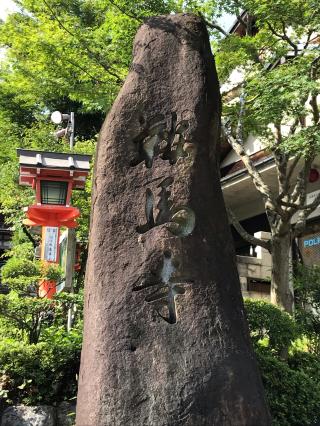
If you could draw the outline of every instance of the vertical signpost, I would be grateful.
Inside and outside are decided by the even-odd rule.
[[[45,225],[42,229],[43,252],[43,256],[40,258],[48,262],[58,263],[58,256],[59,246],[58,244],[60,231],[59,233],[59,227],[45,227]]]
[[[59,237],[60,231],[59,227],[43,226],[42,229],[42,243],[41,258],[44,262],[58,264],[59,260]],[[43,279],[39,284],[39,297],[45,297],[51,299],[57,291],[57,281],[50,279]]]

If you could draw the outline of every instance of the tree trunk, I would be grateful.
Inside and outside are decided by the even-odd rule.
[[[278,305],[291,315],[293,313],[294,301],[293,288],[292,288],[290,268],[291,268],[291,239],[290,224],[282,224],[273,235],[271,242],[272,246],[272,266],[271,289],[271,302]]]

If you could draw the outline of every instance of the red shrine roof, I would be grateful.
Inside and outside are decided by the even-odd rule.
[[[68,153],[64,153],[41,151],[37,151],[22,149],[17,149],[17,153],[19,157],[20,171],[19,183],[22,185],[32,186],[35,178],[64,178],[73,181],[73,189],[83,189],[85,185],[85,181],[90,169],[90,164],[91,156],[87,155]]]

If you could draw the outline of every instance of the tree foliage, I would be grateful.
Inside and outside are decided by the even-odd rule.
[[[272,299],[290,313],[293,308],[293,295],[289,285],[289,251],[292,238],[304,230],[307,218],[320,202],[320,196],[306,206],[308,177],[312,164],[319,153],[320,131],[319,99],[320,81],[320,54],[319,45],[320,23],[318,18],[320,11],[320,5],[312,0],[280,1],[230,0],[226,2],[226,9],[235,14],[242,29],[242,34],[233,34],[220,41],[217,59],[220,76],[226,81],[237,73],[241,75],[236,86],[226,96],[224,106],[224,135],[243,162],[264,205],[271,232],[271,242],[260,241],[249,235],[237,224],[234,215],[230,211],[230,218],[242,235],[252,243],[261,245],[271,252],[273,265],[272,274]],[[275,174],[274,185],[265,180],[254,162],[246,152],[245,143],[249,134],[259,137],[267,153],[274,158]],[[297,223],[291,228],[291,218],[298,213]]]
[[[258,301],[247,299],[245,303],[246,312],[251,334],[252,341],[256,346],[260,344],[263,339],[267,339],[268,347],[272,353],[274,352],[279,356],[287,349],[298,336],[298,332],[296,324],[290,315],[282,311],[275,306],[263,301]]]
[[[320,269],[318,266],[310,267],[299,265],[296,271],[294,283],[295,284],[296,306],[295,316],[303,329],[305,336],[307,336],[308,348],[309,351],[318,355],[320,354]]]
[[[35,344],[27,345],[22,341],[5,338],[0,340],[0,407],[9,404],[24,404],[29,405],[50,404],[74,397],[77,386],[76,377],[79,369],[81,345],[81,330],[76,327],[68,334],[63,327],[53,327],[46,330],[46,338],[36,345]]]
[[[169,13],[173,11],[196,10],[210,12],[214,4],[210,1],[201,2],[193,1],[184,2],[171,0],[147,1],[98,0],[93,2],[88,0],[53,0],[37,1],[24,0],[17,2],[21,11],[11,14],[2,26],[0,33],[0,43],[7,48],[7,60],[2,69],[2,94],[9,96],[13,102],[27,109],[33,109],[36,104],[39,112],[43,106],[56,108],[58,99],[70,101],[81,105],[80,110],[90,112],[108,111],[128,71],[131,60],[132,42],[137,29],[146,17]]]
[[[272,417],[272,424],[277,426],[292,425],[307,425],[316,424],[320,419],[320,379],[320,365],[318,353],[306,352],[306,345],[301,345],[301,341],[306,342],[305,337],[309,329],[302,316],[291,317],[288,313],[284,312],[277,307],[269,303],[257,300],[245,300],[245,307],[250,333],[257,357]],[[283,357],[283,349],[286,349],[286,357]],[[301,283],[301,288],[308,289]],[[307,343],[311,342],[308,336]]]

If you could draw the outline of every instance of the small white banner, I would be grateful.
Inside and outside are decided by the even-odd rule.
[[[44,260],[48,261],[49,262],[57,262],[57,256],[58,240],[59,228],[57,227],[46,227],[45,233],[44,250]]]

